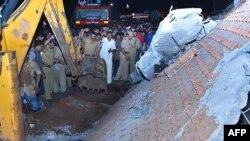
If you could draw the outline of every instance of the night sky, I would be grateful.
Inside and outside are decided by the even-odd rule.
[[[102,0],[102,4],[106,4],[107,5],[111,3],[111,1],[114,5],[113,9],[118,12],[121,13],[140,12],[144,11],[145,10],[153,10],[157,9],[162,10],[167,10],[167,12],[172,4],[175,8],[196,7],[201,7],[205,13],[210,13],[214,11],[214,10],[218,11],[223,9],[228,5],[234,1],[232,0]],[[66,6],[66,13],[68,17],[71,17],[73,13],[74,6],[77,5],[78,0],[63,0]],[[126,4],[130,5],[130,9],[126,9]]]
[[[201,7],[205,13],[210,13],[216,10],[216,11],[224,9],[226,6],[233,2],[233,0],[102,0],[102,4],[104,4],[109,5],[112,1],[114,5],[113,10],[119,13],[120,13],[141,12],[147,10],[156,10],[154,9],[164,10],[168,11],[171,5],[173,5],[175,9],[176,8],[195,7]],[[64,2],[66,13],[68,17],[69,20],[73,14],[74,7],[77,5],[78,0],[63,0]],[[126,9],[126,4],[130,5],[130,9]],[[3,3],[4,0],[0,0],[0,3]],[[23,0],[19,0],[21,4]]]

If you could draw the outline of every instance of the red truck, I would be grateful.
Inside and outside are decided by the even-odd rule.
[[[74,11],[73,23],[75,27],[78,27],[88,25],[93,25],[91,24],[98,25],[103,25],[105,26],[110,24],[111,22],[111,7],[109,6],[101,6],[96,4],[92,5],[94,4],[90,5],[82,6],[76,6],[76,7]]]

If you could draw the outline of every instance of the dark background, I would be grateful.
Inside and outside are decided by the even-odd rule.
[[[233,0],[102,0],[102,4],[104,5],[108,5],[112,2],[114,5],[112,8],[114,12],[119,13],[144,12],[142,11],[149,10],[156,10],[156,9],[160,10],[164,10],[168,11],[171,5],[173,5],[175,9],[177,8],[196,7],[200,7],[202,8],[204,13],[211,13],[225,9],[227,6],[233,2]],[[64,9],[66,9],[66,14],[70,17],[72,16],[73,12],[74,6],[77,5],[78,0],[63,0],[65,5],[68,6]],[[129,9],[126,8],[126,4],[127,4],[131,5]]]
[[[168,11],[171,5],[173,5],[175,10],[176,8],[195,7],[200,7],[202,8],[204,13],[211,13],[222,10],[223,9],[233,2],[233,0],[102,0],[102,5],[108,5],[112,2],[114,5],[112,8],[114,15],[118,15],[120,13],[142,12],[145,10],[157,10],[155,9]],[[70,20],[73,14],[74,8],[77,4],[78,0],[63,0],[65,7],[66,15],[67,15],[69,20]],[[126,8],[126,4],[127,4],[131,5],[129,9]],[[0,0],[0,4],[1,4],[5,1],[4,0]],[[19,0],[19,5],[22,1],[24,0]],[[39,3],[39,0],[35,0],[38,1]]]

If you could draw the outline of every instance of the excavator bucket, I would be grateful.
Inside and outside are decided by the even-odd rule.
[[[82,77],[78,78],[78,84],[80,88],[85,88],[89,91],[95,91],[99,92],[103,89],[106,94],[107,92],[107,72],[106,63],[104,59],[102,59],[94,57],[85,56],[81,61],[80,68],[79,66],[81,76]]]

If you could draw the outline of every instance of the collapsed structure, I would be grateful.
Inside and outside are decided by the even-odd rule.
[[[150,140],[186,140],[194,141],[199,140],[223,140],[223,125],[228,124],[237,124],[241,114],[241,110],[245,107],[248,99],[249,85],[250,56],[249,52],[250,48],[249,40],[250,36],[250,10],[250,1],[247,1],[227,17],[209,34],[200,41],[196,41],[189,47],[190,49],[180,56],[156,78],[149,81],[144,81],[137,85],[128,92],[126,96],[114,105],[107,114],[98,123],[87,140],[91,141],[102,140],[126,141],[128,140],[145,141]],[[145,76],[151,76],[146,74]]]
[[[199,8],[189,8],[185,9],[179,9],[171,11],[168,15],[160,24],[151,42],[150,47],[147,51],[136,64],[137,71],[131,74],[130,80],[133,84],[140,80],[140,75],[145,78],[149,80],[154,78],[154,74],[158,72],[154,69],[156,64],[166,66],[167,66],[173,63],[182,53],[186,51],[190,48],[192,43],[196,41],[201,39],[214,28],[217,24],[216,22],[208,19],[204,21],[203,17],[201,15],[202,10]]]

